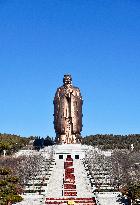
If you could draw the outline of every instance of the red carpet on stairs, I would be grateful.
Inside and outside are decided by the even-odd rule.
[[[45,204],[55,205],[58,204],[58,205],[61,204],[65,205],[66,204],[72,205],[76,204],[85,205],[96,205],[96,201],[94,197],[90,198],[78,198],[76,197],[77,195],[75,180],[74,170],[73,165],[73,160],[70,155],[69,157],[67,157],[65,162],[64,163],[64,168],[65,172],[64,173],[63,184],[63,188],[62,192],[63,198],[46,198]]]

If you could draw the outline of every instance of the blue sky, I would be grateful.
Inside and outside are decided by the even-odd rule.
[[[140,0],[119,0],[115,1],[109,0],[10,0],[0,0],[0,132],[4,133],[19,134],[23,136],[37,135],[45,137],[46,135],[55,136],[53,125],[53,98],[57,87],[62,85],[63,74],[71,73],[74,85],[80,88],[84,100],[83,109],[83,127],[82,136],[99,133],[104,134],[131,134],[140,133],[140,27]]]

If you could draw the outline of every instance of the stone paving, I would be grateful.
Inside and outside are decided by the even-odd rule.
[[[92,190],[91,185],[88,178],[83,165],[81,161],[82,160],[74,160],[74,164],[75,176],[76,181],[77,193],[77,197],[93,197],[94,195],[91,190]]]
[[[48,183],[48,185],[46,189],[46,197],[50,197],[55,198],[53,197],[57,198],[61,198],[62,196],[62,192],[63,178],[64,166],[64,162],[60,160],[61,161],[56,161],[52,173],[50,177],[50,179]]]

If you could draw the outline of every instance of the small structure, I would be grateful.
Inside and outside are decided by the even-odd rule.
[[[134,149],[134,146],[135,145],[131,144],[131,149],[132,153]]]
[[[56,92],[54,99],[54,127],[56,134],[57,142],[59,143],[63,143],[70,144],[79,143],[81,139],[80,137],[80,133],[82,130],[82,106],[83,102],[81,94],[79,88],[73,86],[72,83],[72,79],[71,75],[64,75],[63,82],[63,86],[59,87]]]

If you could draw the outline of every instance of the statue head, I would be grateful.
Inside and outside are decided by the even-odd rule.
[[[71,75],[64,75],[63,81],[64,85],[72,85],[72,79]]]

